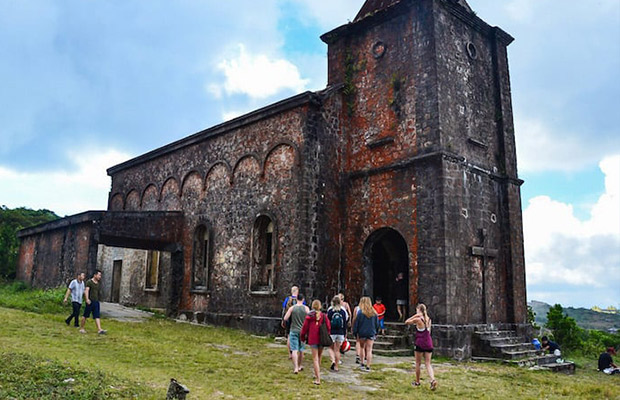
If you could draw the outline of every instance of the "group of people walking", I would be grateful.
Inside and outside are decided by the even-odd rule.
[[[80,333],[86,333],[85,327],[86,319],[92,315],[98,330],[98,334],[106,334],[106,330],[101,329],[100,314],[100,283],[102,276],[101,270],[96,270],[92,278],[85,282],[85,272],[78,273],[77,277],[71,281],[64,296],[63,303],[67,302],[69,296],[71,296],[72,308],[72,314],[64,321],[68,327],[71,323],[71,320],[74,320],[74,327],[80,328]],[[80,312],[83,300],[85,300],[86,304],[80,326],[78,325]]]
[[[283,302],[283,314],[282,325],[288,332],[289,357],[293,364],[293,373],[297,374],[303,370],[303,357],[306,344],[311,348],[314,381],[315,385],[321,385],[321,371],[320,366],[323,353],[326,347],[331,361],[330,371],[339,372],[340,368],[343,344],[348,347],[347,333],[350,331],[355,339],[356,363],[362,372],[370,372],[373,359],[373,346],[378,334],[385,334],[384,318],[386,309],[378,298],[374,306],[369,296],[363,296],[353,311],[345,300],[344,295],[340,293],[333,297],[330,305],[325,312],[321,301],[317,299],[313,300],[310,307],[307,306],[303,294],[299,293],[299,287],[293,286],[291,293]],[[415,325],[415,381],[411,383],[415,387],[420,386],[420,367],[423,359],[430,378],[430,389],[436,389],[437,383],[431,363],[433,347],[431,336],[431,322],[424,304],[419,304],[414,315],[404,321],[406,325]]]

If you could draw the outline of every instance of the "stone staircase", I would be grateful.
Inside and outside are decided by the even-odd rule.
[[[550,370],[554,372],[560,372],[571,374],[575,372],[575,364],[569,361],[559,360],[557,356],[549,355],[542,355],[535,349],[534,345],[526,341],[513,330],[487,330],[483,331],[475,331],[472,340],[472,361],[496,361],[505,362],[533,369]]]
[[[410,334],[408,332],[408,328],[404,323],[394,322],[385,322],[385,335],[378,335],[373,346],[373,354],[384,356],[409,356],[413,355],[413,345]],[[348,338],[353,347],[355,343],[355,338],[349,333]]]

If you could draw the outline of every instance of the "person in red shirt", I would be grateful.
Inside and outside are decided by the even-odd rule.
[[[331,333],[331,324],[326,314],[321,312],[322,306],[320,300],[316,299],[312,303],[312,311],[307,316],[302,327],[300,334],[302,341],[306,341],[309,346],[311,347],[313,360],[314,374],[315,379],[313,383],[316,385],[320,385],[320,364],[323,350],[323,346],[320,345],[320,335],[319,331],[320,327],[324,322],[327,326],[328,333]]]
[[[377,314],[381,330],[381,335],[385,335],[385,327],[384,320],[386,309],[385,305],[383,304],[382,303],[382,298],[378,296],[377,295],[375,302],[373,306]]]

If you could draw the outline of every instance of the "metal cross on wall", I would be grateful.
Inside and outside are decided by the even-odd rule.
[[[497,258],[499,253],[498,249],[490,249],[487,243],[487,233],[486,229],[479,229],[479,241],[480,245],[476,246],[471,246],[471,255],[481,257],[482,259],[481,275],[482,281],[482,313],[485,324],[488,320],[487,315],[486,282],[486,269],[488,264],[488,260],[492,258]]]

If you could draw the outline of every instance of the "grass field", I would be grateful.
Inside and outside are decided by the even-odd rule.
[[[224,328],[196,326],[153,317],[142,324],[103,320],[108,336],[94,335],[93,323],[89,321],[90,333],[82,335],[64,323],[65,314],[42,314],[0,307],[0,398],[45,399],[164,398],[169,379],[173,377],[191,388],[190,399],[245,398],[268,399],[404,399],[428,397],[441,398],[546,398],[585,399],[620,398],[620,379],[603,375],[594,371],[594,363],[585,363],[573,377],[494,364],[457,363],[446,360],[436,362],[436,372],[440,385],[436,392],[431,392],[426,385],[419,388],[411,388],[412,372],[410,358],[400,362],[373,366],[373,372],[367,374],[345,369],[339,373],[342,382],[331,379],[328,360],[324,358],[324,381],[320,387],[313,385],[309,362],[302,374],[294,376],[284,348],[274,346],[274,339],[254,337],[244,332]]]

